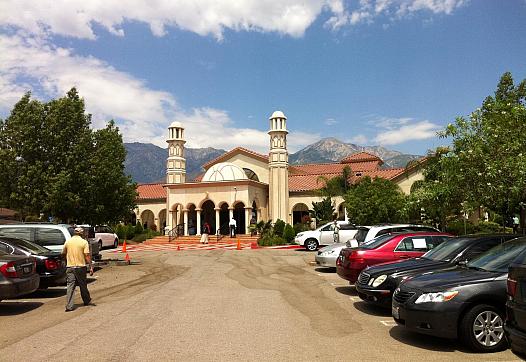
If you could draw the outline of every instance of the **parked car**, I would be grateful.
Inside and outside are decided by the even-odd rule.
[[[390,308],[392,299],[393,292],[397,288],[401,281],[409,277],[431,271],[444,269],[454,267],[460,263],[465,263],[494,247],[506,241],[516,238],[516,235],[510,234],[494,234],[490,235],[474,235],[448,239],[442,243],[426,253],[421,257],[405,260],[395,261],[372,266],[365,269],[360,273],[355,284],[356,289],[360,298],[365,301],[385,307]]]
[[[8,254],[0,250],[0,300],[17,297],[34,292],[38,288],[40,279],[38,274],[36,272],[36,261],[31,257]]]
[[[364,244],[357,248],[345,248],[341,251],[336,263],[337,272],[340,277],[354,284],[362,270],[369,266],[396,260],[413,258],[418,257],[437,246],[453,235],[437,232],[420,232],[418,233],[407,233],[389,234],[378,237],[372,242]]]
[[[47,248],[53,251],[61,252],[65,241],[74,235],[74,226],[63,224],[39,223],[18,223],[20,224],[0,225],[0,237],[7,237],[25,240]],[[98,243],[93,239],[88,238],[91,254],[93,260],[100,260],[101,258],[99,251]]]
[[[102,249],[104,247],[110,247],[117,248],[119,244],[119,239],[117,235],[109,226],[105,225],[95,226],[95,239],[99,245],[99,249]]]
[[[36,262],[36,270],[40,277],[40,281],[39,288],[46,288],[52,286],[63,285],[66,281],[66,265],[65,260],[62,254],[58,252],[54,252],[48,249],[33,243],[19,239],[0,237],[0,250],[12,255],[32,256]]]
[[[299,245],[304,246],[307,251],[316,251],[320,245],[334,244],[334,227],[333,222],[325,224],[314,230],[310,231],[304,231],[297,234],[294,240],[295,243]],[[340,228],[339,233],[339,239],[344,241],[353,238],[357,231],[357,227],[344,221],[337,221]]]
[[[504,329],[510,343],[513,352],[524,354],[526,353],[526,252],[522,252],[509,267],[507,283],[507,294],[508,296],[506,304],[506,320]]]
[[[342,249],[346,247],[357,247],[358,245],[370,242],[377,237],[383,235],[398,232],[416,232],[420,231],[439,232],[439,230],[425,225],[397,224],[382,224],[384,225],[366,226],[359,226],[355,235],[354,238],[341,243],[332,244],[320,249],[315,257],[317,264],[321,266],[336,268],[336,261]],[[344,240],[341,237],[340,240]]]
[[[508,241],[493,248],[467,263],[451,269],[426,273],[408,279],[402,282],[393,295],[392,308],[392,316],[398,324],[412,331],[444,338],[460,338],[464,345],[477,352],[492,352],[505,349],[508,345],[504,332],[504,327],[507,279],[509,266],[518,255],[526,250],[526,236]]]

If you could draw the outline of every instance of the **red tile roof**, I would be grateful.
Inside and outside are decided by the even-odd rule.
[[[383,162],[378,156],[365,152],[360,152],[351,155],[345,158],[340,161],[342,163],[346,163],[363,162],[367,161],[369,162],[374,161],[379,162],[380,166]]]
[[[0,217],[14,217],[16,214],[16,212],[17,211],[6,208],[0,208]]]
[[[241,153],[250,156],[258,158],[263,161],[268,163],[268,155],[264,155],[248,149],[241,147],[237,147],[212,160],[206,163],[202,166],[205,169],[207,169],[214,164],[221,162],[235,155],[235,154],[239,154]]]
[[[151,184],[141,184],[137,185],[138,200],[153,199],[166,199],[166,192],[161,183],[153,183]]]

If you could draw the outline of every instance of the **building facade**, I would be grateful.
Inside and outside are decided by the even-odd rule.
[[[205,173],[191,181],[186,181],[186,170],[184,128],[180,122],[173,122],[168,129],[168,147],[166,183],[144,184],[138,185],[138,206],[135,211],[137,219],[147,227],[153,227],[160,231],[178,228],[185,235],[200,235],[202,226],[206,221],[210,224],[212,233],[228,234],[228,224],[231,217],[236,220],[238,233],[248,233],[247,229],[251,221],[275,221],[279,219],[291,224],[299,223],[312,207],[312,203],[323,200],[317,191],[324,185],[323,181],[341,175],[345,166],[350,168],[352,182],[366,176],[390,179],[397,183],[403,192],[408,193],[413,182],[423,179],[421,167],[381,169],[383,161],[374,155],[363,152],[355,154],[334,163],[295,165],[289,165],[288,160],[286,116],[280,111],[275,111],[269,119],[269,154],[265,155],[240,147],[234,149],[203,165]],[[341,219],[345,217],[344,198],[337,197],[333,199],[337,218]]]

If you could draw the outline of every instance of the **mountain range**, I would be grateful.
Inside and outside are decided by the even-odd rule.
[[[325,138],[289,155],[289,163],[294,164],[321,163],[339,162],[343,158],[358,152],[366,152],[377,155],[384,161],[383,168],[400,167],[405,167],[408,162],[423,157],[418,155],[405,154],[379,146],[361,146],[350,143],[344,143],[335,138]],[[152,144],[144,143],[124,143],[127,154],[125,165],[125,172],[130,175],[135,182],[141,183],[164,182],[166,174],[166,166],[167,150]],[[210,148],[185,148],[187,180],[192,180],[202,172],[202,165],[225,153],[226,150]]]

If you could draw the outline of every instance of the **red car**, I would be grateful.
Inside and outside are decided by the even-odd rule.
[[[339,256],[336,261],[337,271],[338,275],[342,278],[348,280],[351,284],[355,283],[361,271],[367,267],[372,265],[404,259],[419,257],[448,238],[453,237],[453,235],[439,232],[419,232],[415,233],[410,233],[388,234],[382,235],[356,248],[346,248],[342,249]]]

